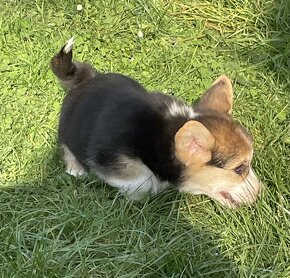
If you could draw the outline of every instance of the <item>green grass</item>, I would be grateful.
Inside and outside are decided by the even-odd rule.
[[[0,56],[1,60],[0,123],[0,273],[2,277],[230,277],[290,277],[290,131],[289,127],[290,55],[290,4],[288,0],[267,0],[253,1],[241,0],[127,1],[123,0],[105,1],[6,1],[2,0],[0,14]],[[172,191],[161,194],[141,204],[129,202],[94,177],[75,179],[65,174],[56,140],[58,116],[64,93],[49,69],[50,58],[72,36],[76,36],[75,57],[80,60],[90,61],[98,70],[122,72],[133,77],[149,88],[177,96],[190,102],[196,99],[218,75],[225,73],[233,79],[235,91],[234,117],[248,127],[255,140],[254,168],[263,181],[265,189],[260,200],[251,208],[232,210],[223,207],[205,197],[182,195]],[[82,3],[83,11],[77,11],[76,5]],[[137,37],[139,29],[143,31],[144,38]]]

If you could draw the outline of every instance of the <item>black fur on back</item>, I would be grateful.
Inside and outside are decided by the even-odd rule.
[[[118,74],[111,73],[103,74],[99,73],[94,77],[89,79],[70,91],[64,100],[61,112],[59,128],[59,141],[70,149],[78,160],[86,169],[90,169],[92,164],[101,166],[108,171],[114,171],[114,166],[118,161],[119,157],[126,156],[132,158],[138,158],[157,176],[162,180],[173,182],[178,181],[181,174],[182,166],[176,159],[174,153],[174,136],[177,131],[188,119],[181,116],[171,117],[165,114],[170,103],[177,100],[159,93],[148,93],[139,83],[128,77]]]

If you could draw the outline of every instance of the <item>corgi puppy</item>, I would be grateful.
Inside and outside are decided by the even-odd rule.
[[[188,192],[192,194],[204,194],[231,208],[244,204],[252,204],[260,191],[260,183],[251,167],[253,152],[252,138],[243,126],[233,120],[232,115],[233,91],[231,82],[227,76],[220,76],[193,106],[167,95],[155,92],[149,92],[136,81],[124,75],[115,73],[100,73],[88,64],[72,61],[73,39],[70,39],[57,55],[52,58],[51,65],[53,72],[68,90],[63,102],[60,118],[58,136],[63,150],[67,173],[76,176],[82,175],[87,171],[92,171],[109,184],[117,188],[134,200],[139,199],[148,194],[156,194],[172,184],[181,192]]]

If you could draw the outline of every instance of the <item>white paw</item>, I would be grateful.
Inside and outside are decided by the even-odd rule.
[[[69,39],[66,44],[63,50],[64,53],[67,54],[72,50],[74,42],[74,38],[73,37]]]
[[[81,176],[85,174],[85,170],[82,168],[75,169],[71,168],[70,169],[66,169],[66,173],[68,173],[68,174],[76,177]]]

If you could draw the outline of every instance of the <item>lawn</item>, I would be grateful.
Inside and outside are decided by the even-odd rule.
[[[262,0],[258,1],[236,0],[183,0],[161,1],[137,0],[63,1],[51,0],[47,1],[1,0],[0,21],[1,73],[0,108],[0,271],[1,277],[129,277],[290,277],[290,139],[289,116],[290,84],[290,0]],[[233,81],[235,92],[234,117],[248,127],[255,140],[254,168],[264,184],[264,190],[260,199],[253,207],[234,210],[225,208],[203,196],[191,196],[173,191],[165,192],[142,203],[131,203],[93,176],[77,179],[65,174],[56,137],[60,105],[65,94],[50,70],[50,59],[72,35],[76,41],[74,54],[76,59],[89,61],[100,71],[120,72],[131,76],[151,90],[157,90],[191,102],[199,96],[219,74],[227,74]],[[77,9],[77,4],[82,4],[82,9]]]

